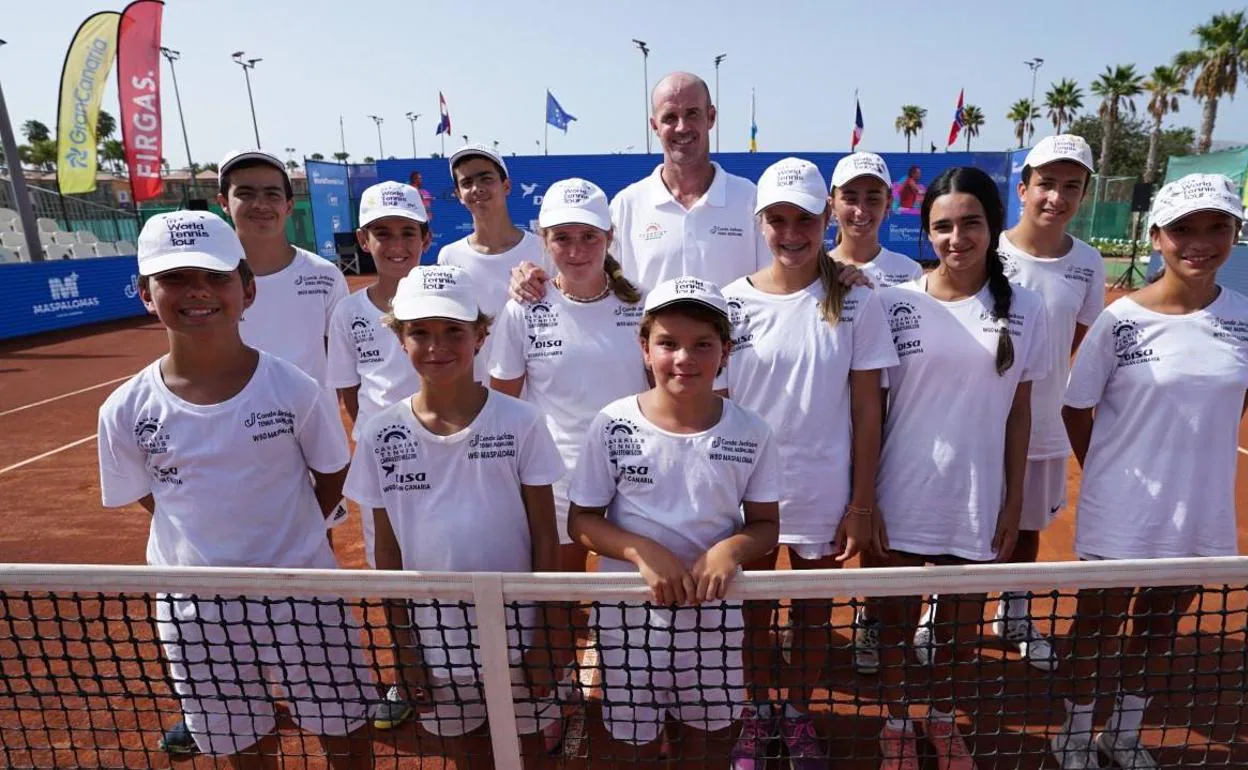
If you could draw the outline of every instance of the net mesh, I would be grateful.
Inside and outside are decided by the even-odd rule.
[[[0,765],[11,768],[215,767],[219,753],[291,767],[654,767],[665,758],[689,767],[879,767],[884,753],[910,751],[920,764],[959,755],[963,743],[979,768],[1056,768],[1052,742],[1070,735],[1125,767],[1138,747],[1162,767],[1248,767],[1245,625],[1248,620],[1248,558],[921,569],[747,573],[735,582],[727,601],[680,609],[649,606],[636,575],[427,575],[400,573],[14,566],[0,568]],[[170,755],[161,736],[184,718],[195,741]],[[1018,592],[1000,621],[995,590]],[[1033,626],[1017,621],[1025,608]]]

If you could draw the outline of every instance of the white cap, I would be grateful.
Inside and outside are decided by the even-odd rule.
[[[1029,152],[1024,163],[1024,168],[1038,168],[1059,161],[1067,161],[1075,163],[1094,173],[1092,150],[1087,141],[1082,137],[1070,133],[1043,137]]]
[[[862,176],[870,176],[880,180],[887,186],[891,187],[892,183],[890,172],[883,158],[877,154],[868,152],[856,152],[845,156],[838,162],[834,169],[831,181],[831,188],[841,187]]]
[[[218,166],[218,176],[223,177],[229,172],[231,168],[241,162],[254,160],[262,162],[279,170],[289,181],[289,174],[284,164],[276,157],[268,153],[256,149],[254,150],[233,150],[227,153]]]
[[[365,190],[361,197],[359,213],[359,225],[362,229],[376,220],[387,217],[399,217],[422,223],[428,223],[428,217],[418,190],[406,184],[393,181],[386,181],[371,186]]]
[[[1149,217],[1149,227],[1165,227],[1192,213],[1203,211],[1217,211],[1225,213],[1242,222],[1244,214],[1244,206],[1232,180],[1221,174],[1192,173],[1163,186],[1154,198]]]
[[[400,280],[392,304],[393,315],[397,320],[406,321],[433,318],[444,318],[464,322],[475,322],[479,314],[479,309],[468,273],[460,267],[449,265],[416,266],[409,274]]]
[[[716,284],[695,277],[683,276],[662,282],[646,295],[643,309],[643,313],[650,313],[672,304],[682,302],[697,302],[728,318],[728,304]]]
[[[758,180],[755,215],[774,204],[787,203],[795,205],[812,214],[818,215],[823,213],[827,205],[825,180],[814,163],[798,158],[790,157],[774,163],[765,170]]]
[[[604,191],[593,183],[579,178],[571,178],[558,181],[549,186],[544,195],[538,218],[539,226],[544,228],[565,224],[582,224],[589,225],[604,231],[610,231],[612,227],[609,205]]]
[[[455,151],[449,158],[449,167],[453,176],[455,164],[461,159],[475,156],[487,158],[500,166],[504,174],[508,174],[506,163],[498,152],[491,147],[481,144],[468,144]]]
[[[235,270],[245,255],[242,245],[233,229],[220,217],[208,211],[174,211],[153,216],[145,223],[138,237],[137,252],[139,275],[148,276],[176,269],[191,268],[225,273]]]

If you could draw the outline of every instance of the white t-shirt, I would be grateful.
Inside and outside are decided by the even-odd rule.
[[[849,371],[882,369],[898,365],[889,327],[876,292],[861,286],[850,289],[845,297],[841,316],[835,327],[825,322],[819,306],[825,296],[821,281],[788,295],[767,294],[754,287],[747,278],[741,278],[724,289],[733,325],[733,345],[724,378],[731,400],[763,417],[774,433],[781,468],[780,541],[786,543],[831,543],[850,498],[851,430]]]
[[[1048,330],[1047,353],[1050,362],[1048,375],[1033,382],[1029,459],[1047,459],[1065,457],[1070,453],[1069,442],[1060,413],[1070,366],[1071,348],[1077,323],[1090,327],[1104,307],[1105,281],[1103,262],[1100,252],[1079,239],[1074,239],[1071,249],[1061,257],[1053,259],[1039,259],[1018,249],[1002,233],[998,248],[1004,262],[1006,275],[1011,281],[1038,293],[1044,305]]]
[[[613,249],[625,275],[647,287],[684,275],[696,276],[722,287],[743,276],[751,274],[770,262],[771,256],[758,229],[754,209],[757,188],[749,180],[727,173],[715,162],[715,176],[706,194],[687,210],[672,197],[661,177],[661,165],[649,176],[628,186],[612,199],[611,208],[615,237]]]
[[[888,371],[889,401],[876,495],[893,549],[928,555],[951,555],[984,562],[995,557],[991,545],[1005,492],[1004,471],[1006,422],[1019,383],[1045,376],[1048,366],[1045,317],[1041,299],[1033,292],[1014,285],[1009,324],[1014,350],[1014,365],[999,376],[995,367],[999,323],[992,318],[992,299],[987,285],[975,296],[953,302],[942,302],[926,293],[926,278],[880,291],[900,363]]]
[[[640,393],[648,388],[638,335],[643,303],[627,304],[611,294],[596,303],[573,302],[552,286],[542,301],[523,305],[510,300],[499,315],[494,328],[495,352],[491,376],[505,380],[527,377],[523,397],[545,415],[546,423],[570,474],[575,466],[592,420],[605,405],[625,396]],[[556,511],[561,527],[561,541],[571,542],[565,531],[568,506],[566,477],[555,485]]]
[[[531,532],[520,486],[547,486],[562,476],[565,468],[540,414],[531,405],[490,390],[485,405],[469,426],[450,436],[432,434],[416,418],[407,399],[381,410],[363,426],[345,486],[345,494],[367,512],[384,507],[399,546],[404,570],[459,572],[527,572],[532,570]],[[471,674],[473,663],[469,629],[476,625],[473,609],[463,613],[452,604],[443,603],[440,608],[416,607],[411,615],[420,633],[426,662],[443,678]],[[532,609],[517,617],[509,609],[509,643],[514,651],[519,641],[514,628],[534,629]]]
[[[358,439],[360,426],[379,411],[418,391],[420,387],[420,378],[395,333],[381,323],[382,313],[370,299],[366,290],[360,290],[350,295],[338,305],[331,320],[328,351],[328,386],[332,388],[347,388],[358,386],[358,414],[351,437]]]
[[[877,289],[895,286],[915,280],[923,275],[923,268],[916,260],[885,248],[882,248],[872,261],[859,267]]]
[[[779,467],[771,431],[761,417],[724,398],[721,418],[713,428],[695,434],[675,434],[657,427],[642,414],[634,395],[610,403],[593,420],[570,486],[571,500],[585,508],[607,507],[607,519],[622,529],[649,538],[671,551],[688,568],[705,552],[744,526],[742,501],[767,502],[779,500]],[[644,605],[631,603],[623,614],[617,606],[601,606],[596,614],[600,632],[620,634],[626,629],[692,630],[700,613],[652,609],[647,613]],[[631,572],[637,570],[632,563],[602,556],[599,561],[600,572]]]
[[[252,306],[245,311],[240,326],[241,336],[247,345],[290,361],[322,385],[326,386],[327,356],[325,343],[334,309],[349,294],[346,280],[336,265],[308,251],[295,247],[295,257],[289,265],[277,273],[256,277],[256,297]]]
[[[497,254],[482,254],[470,246],[466,237],[446,245],[440,250],[437,261],[438,265],[455,265],[467,271],[477,296],[478,305],[483,312],[491,316],[499,314],[508,300],[508,290],[511,270],[526,261],[548,269],[548,263],[541,240],[532,233],[525,231],[520,241],[513,247],[505,252]],[[474,363],[474,373],[478,381],[488,384],[495,335],[492,329]]]
[[[338,418],[317,383],[290,363],[262,351],[255,372],[245,387],[229,400],[213,405],[190,404],[172,393],[164,384],[158,359],[109,396],[99,411],[99,457],[103,505],[110,507],[128,505],[151,493],[156,504],[147,545],[148,564],[166,566],[196,566],[332,568],[337,565],[327,540],[324,517],[315,497],[309,470],[328,474],[344,468],[349,460],[347,443]]]
[[[1239,425],[1248,381],[1248,298],[1223,286],[1220,295],[1207,308],[1187,315],[1165,315],[1144,308],[1127,296],[1112,303],[1091,327],[1075,359],[1064,401],[1070,408],[1095,408],[1095,418],[1077,508],[1076,553],[1107,558],[1153,558],[1233,555],[1237,553],[1235,482]]]

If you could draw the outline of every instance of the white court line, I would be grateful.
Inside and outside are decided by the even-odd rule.
[[[62,399],[121,382],[132,378],[135,374],[129,374],[124,376],[83,388],[46,399],[0,412],[0,417],[19,412],[53,402]]]
[[[92,434],[80,439],[11,465],[4,468],[0,468],[0,475],[20,468],[61,452],[75,447],[95,439],[98,434]]]

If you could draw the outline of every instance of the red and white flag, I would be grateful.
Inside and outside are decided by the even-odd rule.
[[[122,135],[134,202],[158,198],[163,192],[160,87],[160,37],[163,2],[159,0],[135,0],[124,9],[119,26],[117,64]]]
[[[964,88],[960,92],[947,144],[947,146],[952,146],[957,140],[960,132],[964,125]]]

